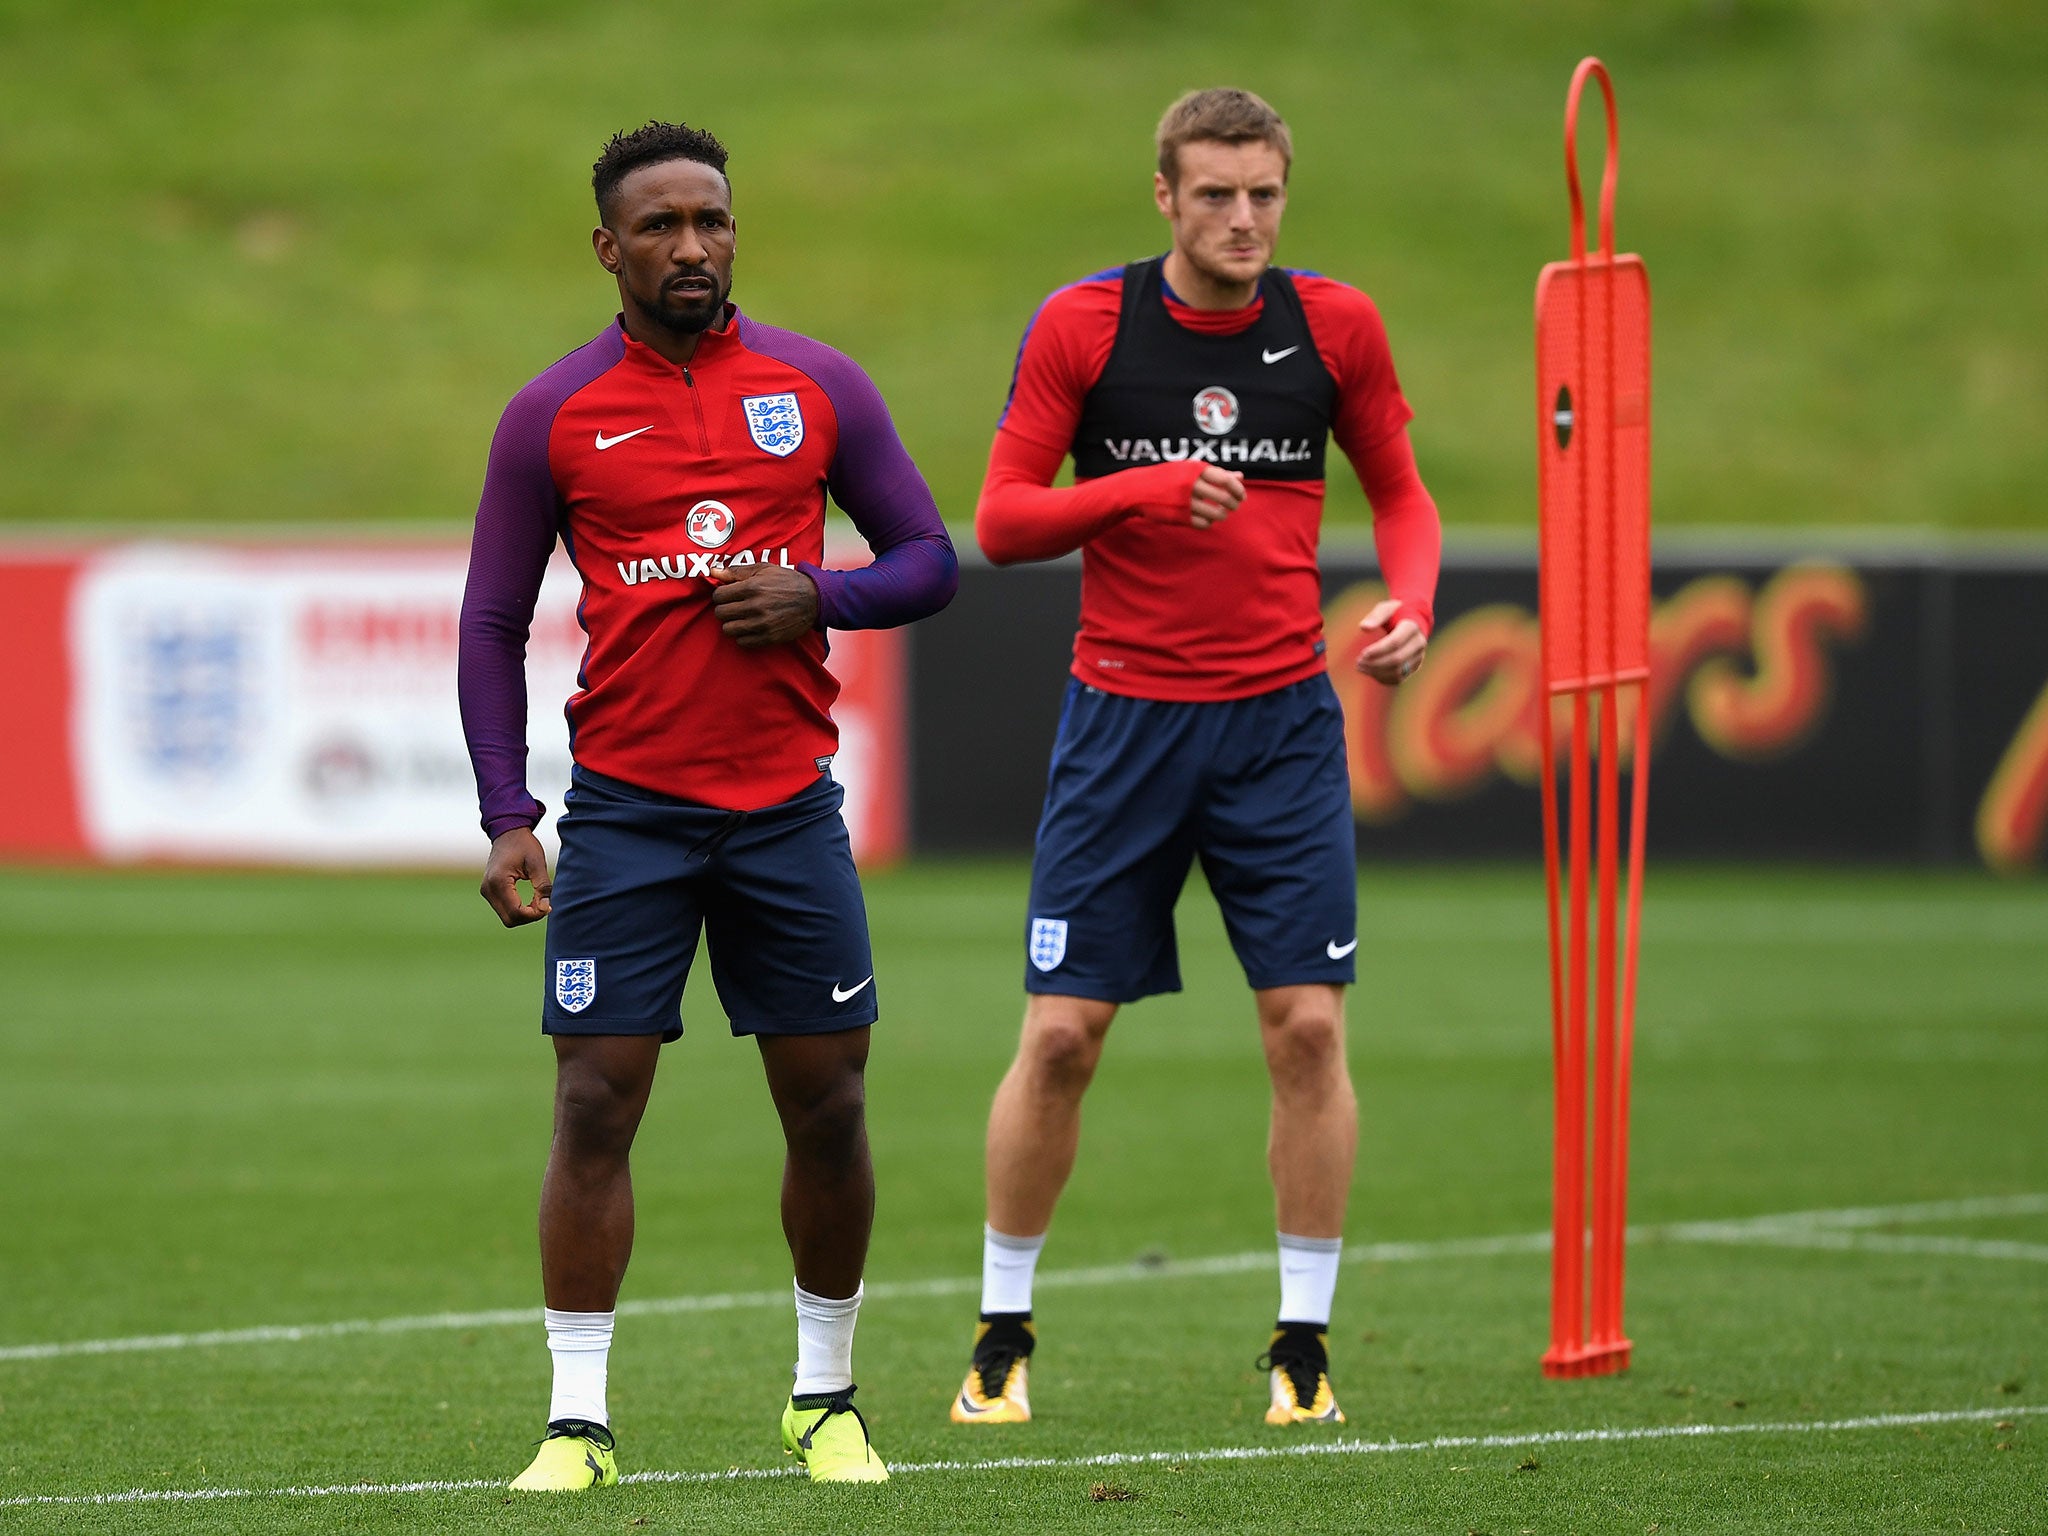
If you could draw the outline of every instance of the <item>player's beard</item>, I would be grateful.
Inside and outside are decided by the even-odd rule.
[[[1220,254],[1210,255],[1200,250],[1183,247],[1182,253],[1192,267],[1203,276],[1220,286],[1227,287],[1248,282],[1256,282],[1270,266],[1272,251],[1269,246],[1259,257],[1256,271],[1248,273],[1235,267],[1225,265]]]
[[[678,335],[696,335],[719,324],[731,287],[730,275],[721,283],[719,275],[709,267],[701,267],[670,275],[657,290],[653,302],[642,304],[648,315],[665,329]],[[684,298],[676,294],[669,285],[678,277],[701,277],[712,283],[712,292],[701,298]]]

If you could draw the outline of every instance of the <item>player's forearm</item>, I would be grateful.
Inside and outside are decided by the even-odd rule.
[[[915,622],[938,612],[949,604],[958,587],[958,561],[949,539],[942,530],[935,536],[920,536],[880,553],[869,566],[847,571],[804,567],[819,586],[820,627],[844,630],[892,628]]]
[[[554,541],[552,485],[522,471],[505,450],[501,431],[479,506],[459,623],[457,699],[477,786],[482,827],[493,838],[512,827],[535,825],[545,810],[526,786],[527,695],[524,660],[534,610]]]
[[[1023,479],[990,474],[976,506],[976,541],[989,560],[998,565],[1055,559],[1075,551],[1098,534],[1129,516],[1131,511],[1108,488],[1108,478],[1066,488],[1039,487]]]
[[[1186,521],[1190,492],[1200,465],[1173,463],[1132,469],[1056,489],[1050,483],[1064,454],[999,431],[976,511],[976,539],[987,558],[997,565],[1053,559],[1075,551],[1097,535],[1131,516],[1154,516],[1165,520]]]
[[[910,623],[940,611],[950,602],[958,587],[958,559],[934,502],[921,477],[913,475],[887,507],[852,515],[875,554],[868,566],[838,571],[806,563],[799,566],[818,586],[820,627],[844,630],[888,628]]]
[[[1391,596],[1402,605],[1398,618],[1413,618],[1426,636],[1433,631],[1435,593],[1441,564],[1441,528],[1437,508],[1419,475],[1406,432],[1401,430],[1383,443],[1352,457],[1373,512],[1373,534],[1379,565]]]
[[[526,625],[512,626],[502,616],[477,613],[466,597],[461,621],[458,663],[458,695],[463,728],[477,786],[481,826],[493,838],[511,828],[537,824],[544,809],[526,788],[526,724],[527,702],[524,673]]]
[[[901,440],[878,390],[851,361],[833,353],[814,359],[839,418],[840,440],[828,476],[828,488],[874,553],[867,566],[838,571],[805,562],[801,567],[817,587],[819,627],[844,630],[894,628],[929,616],[949,604],[958,586],[958,560],[929,487]]]

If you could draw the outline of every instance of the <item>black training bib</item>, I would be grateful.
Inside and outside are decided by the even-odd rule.
[[[1072,452],[1077,479],[1094,478],[1141,464],[1193,459],[1241,471],[1249,480],[1323,480],[1325,452],[1337,390],[1315,347],[1298,293],[1286,271],[1272,266],[1261,279],[1265,302],[1254,324],[1233,336],[1192,332],[1174,320],[1164,305],[1161,256],[1125,267],[1116,338],[1102,374],[1085,398]]]

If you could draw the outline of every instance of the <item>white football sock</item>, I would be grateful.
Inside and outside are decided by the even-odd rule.
[[[553,1384],[548,1422],[566,1419],[582,1420],[609,1427],[606,1398],[608,1355],[614,1330],[616,1312],[588,1313],[543,1309],[548,1344],[553,1360]]]
[[[853,1338],[864,1285],[850,1298],[832,1299],[813,1295],[797,1284],[794,1289],[798,1329],[798,1352],[792,1396],[801,1396],[841,1392],[853,1385],[851,1362]]]
[[[1308,1323],[1327,1329],[1342,1251],[1342,1238],[1325,1239],[1301,1237],[1281,1232],[1278,1236],[1281,1288],[1281,1298],[1278,1316],[1281,1321]]]
[[[981,1311],[985,1314],[1030,1312],[1032,1308],[1032,1290],[1036,1264],[1045,1241],[1044,1233],[1034,1237],[1009,1236],[985,1225],[983,1280]]]

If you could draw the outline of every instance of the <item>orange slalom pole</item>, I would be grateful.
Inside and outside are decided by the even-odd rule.
[[[1584,691],[1574,693],[1570,776],[1569,875],[1568,898],[1570,938],[1567,995],[1567,1049],[1563,1069],[1567,1088],[1558,1108],[1570,1149],[1570,1183],[1565,1209],[1557,1216],[1560,1229],[1569,1226],[1571,1236],[1562,1246],[1563,1259],[1558,1271],[1570,1290],[1571,1328],[1566,1343],[1570,1367],[1574,1370],[1585,1341],[1586,1176],[1588,1041],[1588,986],[1592,777],[1589,702]]]
[[[1546,265],[1536,287],[1536,326],[1544,834],[1555,1094],[1551,1340],[1542,1362],[1545,1375],[1577,1377],[1626,1369],[1632,1347],[1622,1327],[1629,1113],[1647,799],[1649,636],[1649,290],[1642,260],[1614,251],[1613,219],[1618,170],[1618,120],[1612,83],[1599,60],[1588,58],[1575,71],[1566,105],[1565,154],[1570,210],[1570,259]],[[1593,247],[1577,161],[1578,108],[1589,81],[1604,97],[1607,157],[1600,180]],[[1629,809],[1622,805],[1622,687],[1633,685],[1635,731]],[[1572,699],[1569,762],[1560,765],[1551,706],[1561,694]],[[1627,887],[1623,894],[1621,821],[1628,816]]]
[[[1650,751],[1648,709],[1648,685],[1646,680],[1637,682],[1636,737],[1632,760],[1629,871],[1617,1064],[1616,1144],[1614,1164],[1610,1172],[1615,1228],[1612,1253],[1614,1336],[1612,1343],[1622,1367],[1628,1364],[1633,1345],[1622,1333],[1627,1181],[1633,1044],[1641,910],[1644,874]]]
[[[1613,1173],[1619,1129],[1617,1118],[1617,886],[1619,851],[1618,710],[1615,685],[1601,689],[1599,742],[1596,1006],[1594,1050],[1593,1163],[1591,1234],[1590,1348],[1595,1352],[1609,1352],[1619,1335],[1618,1291],[1619,1241]]]
[[[1584,1177],[1577,1144],[1571,1137],[1566,1106],[1572,1083],[1567,1072],[1569,1023],[1566,1013],[1563,970],[1564,936],[1560,908],[1561,864],[1558,816],[1557,753],[1550,697],[1543,697],[1540,733],[1544,767],[1541,784],[1545,849],[1554,1075],[1552,1233],[1551,1353],[1545,1356],[1546,1370],[1563,1348],[1575,1349],[1582,1332],[1574,1257],[1583,1239],[1572,1216],[1573,1193]]]

